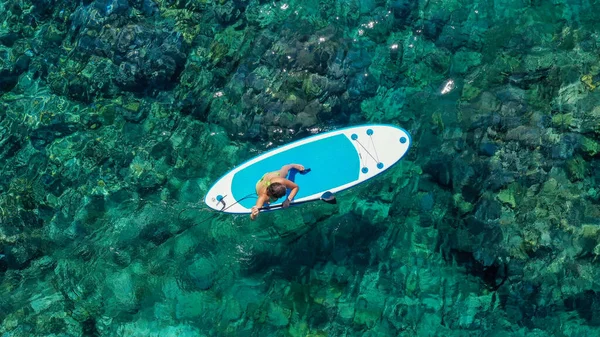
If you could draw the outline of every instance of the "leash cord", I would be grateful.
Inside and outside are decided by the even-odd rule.
[[[220,214],[218,213],[222,213],[233,206],[248,198],[255,197],[257,197],[255,193],[251,193],[238,200],[234,203],[228,206],[226,206],[225,202],[222,202],[223,205],[222,208],[215,213],[198,223],[197,225],[201,224],[214,218]],[[188,210],[191,209],[191,208],[187,208],[182,210],[178,213],[178,220],[181,220],[181,217],[180,217],[183,212]],[[193,210],[194,209],[203,209],[201,208],[203,207],[199,208],[192,207]]]

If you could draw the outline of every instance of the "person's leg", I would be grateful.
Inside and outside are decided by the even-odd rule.
[[[301,173],[299,174],[303,175],[309,172],[311,170],[305,168],[305,170],[301,171],[295,168],[291,168],[286,178],[287,179],[293,182],[295,182],[295,180],[296,174]],[[292,190],[289,188],[287,188],[286,195],[285,197],[287,198]]]
[[[295,177],[296,175],[299,171],[297,169],[293,168],[290,168],[285,178],[293,182],[295,181]]]
[[[289,169],[288,173],[285,178],[293,182],[295,182],[295,177],[297,173],[301,174],[302,175],[309,173],[311,169],[310,168],[306,168],[302,171],[300,171],[294,168],[290,168],[292,169]]]

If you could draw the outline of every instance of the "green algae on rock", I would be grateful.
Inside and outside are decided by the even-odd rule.
[[[10,336],[338,336],[398,336],[459,335],[573,336],[598,335],[598,254],[600,115],[599,39],[596,33],[598,2],[482,1],[297,1],[119,0],[53,1],[9,0],[0,4],[0,209],[0,334]],[[309,205],[271,214],[250,225],[246,218],[215,215],[198,206],[213,180],[233,166],[273,146],[311,134],[367,121],[398,124],[411,132],[415,146],[404,161],[374,181],[338,195],[338,205]]]

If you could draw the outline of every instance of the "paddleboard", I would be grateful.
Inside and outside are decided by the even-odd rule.
[[[336,193],[366,181],[380,174],[394,165],[406,154],[411,145],[411,137],[407,131],[398,126],[381,124],[369,124],[343,128],[314,135],[267,151],[235,167],[216,181],[205,197],[205,203],[214,210],[240,214],[250,213],[257,200],[255,187],[257,182],[265,173],[279,170],[282,166],[293,163],[302,165],[306,168],[310,168],[310,172],[303,174],[293,174],[287,178],[298,184],[299,190],[291,205],[320,199],[325,192]],[[269,205],[275,209],[280,209],[279,205],[286,199],[283,197]]]

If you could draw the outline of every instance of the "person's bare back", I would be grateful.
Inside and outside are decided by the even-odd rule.
[[[283,208],[287,208],[299,190],[299,186],[295,182],[291,181],[286,178],[290,169],[295,169],[301,172],[305,170],[304,166],[295,164],[284,165],[279,171],[267,172],[256,184],[256,192],[258,196],[257,201],[254,207],[252,207],[252,212],[250,216],[252,220],[256,219],[262,206],[266,203],[268,204],[277,200],[286,195],[288,188],[292,190],[282,205]]]

